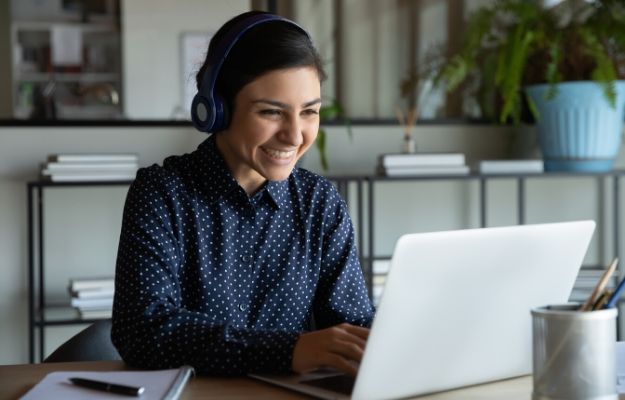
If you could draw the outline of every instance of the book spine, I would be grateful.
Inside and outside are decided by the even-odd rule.
[[[69,163],[84,162],[137,162],[139,157],[135,154],[58,154],[50,157],[51,162]]]
[[[381,165],[385,167],[401,167],[434,166],[461,166],[465,164],[465,158],[464,154],[443,154],[439,155],[419,154],[412,155],[391,155],[381,156]]]
[[[61,163],[54,162],[45,164],[45,170],[55,173],[58,172],[66,172],[89,171],[98,170],[107,171],[134,170],[138,169],[138,164],[133,162],[113,163],[114,162],[108,163],[101,162],[95,163]]]

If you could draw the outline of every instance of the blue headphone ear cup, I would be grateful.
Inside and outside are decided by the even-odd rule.
[[[191,109],[191,119],[196,129],[205,132],[212,132],[215,124],[216,114],[215,105],[211,98],[208,98],[202,95],[199,91],[193,98]]]
[[[211,132],[218,132],[226,129],[229,124],[229,115],[228,108],[225,102],[221,96],[217,93],[213,93],[212,102],[214,109],[214,121]]]

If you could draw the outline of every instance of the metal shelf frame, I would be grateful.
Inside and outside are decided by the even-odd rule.
[[[597,180],[599,194],[605,193],[607,185],[605,183],[611,181],[612,187],[612,235],[614,255],[623,260],[622,253],[620,219],[620,181],[625,174],[625,170],[615,170],[607,173],[562,173],[483,175],[473,174],[469,175],[393,177],[362,175],[340,176],[328,176],[348,204],[355,200],[353,218],[356,223],[357,246],[361,249],[360,259],[370,296],[373,291],[373,263],[376,258],[375,240],[376,212],[375,196],[377,184],[383,182],[462,181],[478,181],[478,208],[480,227],[488,227],[487,214],[488,208],[487,195],[488,183],[493,180],[510,179],[515,180],[517,201],[517,224],[526,224],[526,181],[536,179],[573,178],[593,178]],[[132,181],[68,182],[35,181],[27,183],[28,215],[28,318],[29,362],[34,363],[36,358],[40,361],[44,360],[45,348],[45,326],[73,325],[94,322],[95,320],[66,317],[62,318],[51,318],[46,315],[45,285],[44,194],[46,188],[59,187],[128,186]],[[607,210],[601,206],[604,222]],[[625,269],[621,268],[619,279],[624,275]],[[361,251],[366,248],[366,257]]]
[[[44,215],[45,211],[44,204],[44,193],[46,188],[55,187],[83,187],[106,186],[129,186],[131,181],[68,182],[35,181],[27,183],[27,191],[28,211],[27,215],[28,231],[28,321],[29,363],[34,363],[37,354],[39,362],[43,361],[45,353],[45,327],[91,323],[95,321],[91,319],[71,318],[48,318],[45,311],[48,307],[45,298],[45,264]]]
[[[516,216],[517,224],[521,225],[526,223],[527,180],[539,179],[584,178],[595,179],[599,185],[597,191],[600,195],[606,192],[606,182],[612,182],[612,230],[611,234],[613,242],[614,256],[622,260],[622,253],[620,219],[620,181],[625,174],[625,170],[615,170],[606,173],[557,172],[522,174],[502,174],[436,175],[397,177],[375,176],[340,176],[327,178],[335,183],[339,191],[348,204],[352,195],[350,183],[356,182],[356,211],[352,217],[358,227],[356,231],[359,249],[361,249],[361,261],[370,296],[373,292],[373,262],[378,259],[375,247],[376,206],[375,201],[376,185],[380,183],[397,182],[456,181],[476,181],[478,185],[478,203],[479,227],[487,227],[488,195],[488,183],[497,180],[511,180],[515,181],[516,199]],[[603,221],[608,221],[606,216],[607,211],[606,207],[601,207]],[[366,191],[367,206],[364,206],[363,196]],[[621,269],[619,280],[625,274],[625,270]],[[362,219],[366,212],[366,220]],[[365,248],[366,256],[362,255]]]

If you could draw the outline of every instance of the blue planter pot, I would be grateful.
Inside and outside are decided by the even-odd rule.
[[[545,93],[549,90],[550,84],[533,85],[526,87],[525,91],[536,105],[539,115],[537,122],[538,139],[543,155],[546,171],[601,172],[611,171],[620,146],[625,117],[625,81],[617,81],[615,85],[617,96],[616,107],[611,107],[605,98],[603,89],[598,83],[588,81],[566,82],[555,85],[558,89],[555,99],[545,100]]]

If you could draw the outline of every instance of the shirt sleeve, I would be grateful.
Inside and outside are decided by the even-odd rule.
[[[116,267],[115,292],[111,338],[124,361],[131,365],[142,368],[171,368],[186,364],[192,366],[200,373],[227,375],[238,375],[250,372],[282,372],[291,370],[293,349],[299,336],[296,332],[250,330],[232,326],[209,314],[186,309],[182,302],[180,281],[178,272],[183,263],[180,256],[180,237],[183,228],[175,225],[179,204],[171,199],[171,190],[164,183],[158,172],[153,168],[140,170],[135,181],[129,190],[125,205]]]
[[[322,245],[322,257],[319,284],[315,298],[315,322],[318,328],[323,328],[345,322],[370,328],[375,312],[374,307],[368,295],[363,273],[358,257],[353,226],[345,203],[340,197],[334,189],[331,200],[324,211],[324,221]]]

